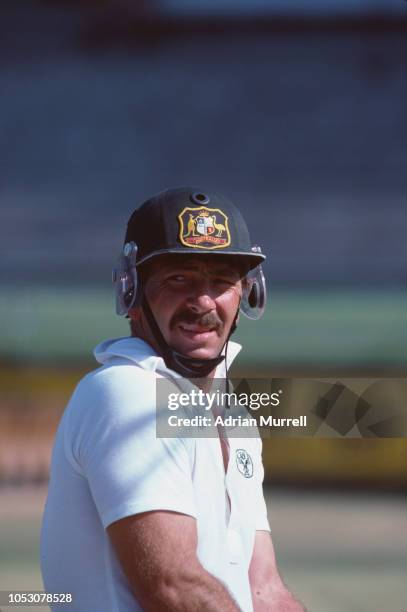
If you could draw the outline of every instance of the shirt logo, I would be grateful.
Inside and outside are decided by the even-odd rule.
[[[247,451],[243,449],[236,449],[236,459],[237,467],[240,473],[246,478],[251,478],[253,475],[253,463],[251,458]]]
[[[224,248],[230,245],[231,241],[230,233],[228,225],[228,218],[220,209],[210,208],[204,206],[196,208],[188,207],[184,208],[178,216],[180,226],[179,233],[179,239],[183,245],[194,248],[199,248],[211,250],[215,249]]]

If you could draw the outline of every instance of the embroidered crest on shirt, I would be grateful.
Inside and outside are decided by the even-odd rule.
[[[236,449],[236,459],[237,467],[240,473],[246,478],[251,478],[253,475],[253,463],[251,458],[247,451],[243,449]]]
[[[183,245],[194,248],[213,249],[225,248],[231,244],[231,238],[228,225],[228,218],[225,213],[219,209],[214,209],[203,206],[198,208],[186,207],[178,216],[180,226],[179,233],[179,239]]]

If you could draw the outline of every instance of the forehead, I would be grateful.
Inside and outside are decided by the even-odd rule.
[[[226,256],[206,255],[183,256],[176,254],[166,256],[158,257],[151,261],[148,266],[148,275],[161,273],[173,270],[190,270],[206,274],[225,272],[240,274],[240,267],[235,259]]]

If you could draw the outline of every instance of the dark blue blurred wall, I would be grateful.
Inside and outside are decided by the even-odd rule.
[[[241,22],[232,27],[179,27],[161,20],[158,26],[151,17],[140,27],[123,27],[123,21],[111,24],[101,15],[93,22],[92,13],[63,5],[5,2],[0,23],[0,281],[4,283],[105,283],[121,243],[128,215],[142,200],[160,189],[187,183],[221,191],[235,200],[247,217],[255,241],[271,254],[267,266],[274,284],[293,286],[336,285],[403,287],[407,279],[407,103],[407,39],[402,27],[316,28],[245,28]]]

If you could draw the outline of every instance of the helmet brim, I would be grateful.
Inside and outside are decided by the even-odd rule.
[[[173,248],[157,250],[152,253],[147,255],[136,262],[136,267],[137,267],[146,262],[158,257],[170,254],[192,256],[204,256],[229,257],[236,258],[236,261],[244,262],[249,271],[265,261],[266,257],[264,254],[256,252],[250,253],[242,251],[225,250],[221,251],[210,250],[206,251],[202,250],[196,250],[186,247],[178,247],[175,249]]]

